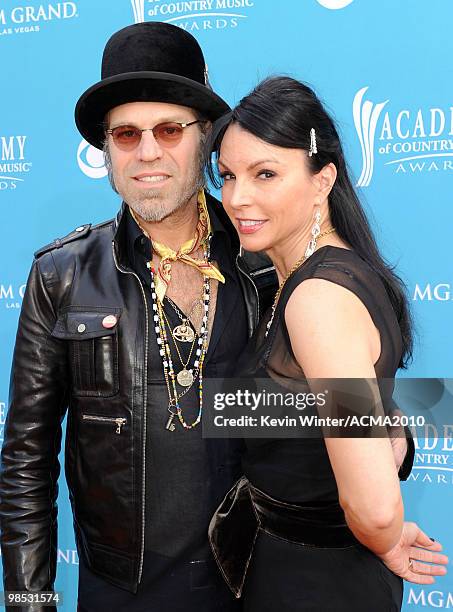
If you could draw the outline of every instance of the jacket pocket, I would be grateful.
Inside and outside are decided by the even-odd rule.
[[[118,339],[118,324],[121,312],[119,308],[72,306],[60,312],[52,333],[54,337],[67,341],[72,375],[72,393],[77,396],[106,397],[113,396],[119,392]],[[110,324],[114,323],[112,327],[104,327],[106,317],[110,317]]]

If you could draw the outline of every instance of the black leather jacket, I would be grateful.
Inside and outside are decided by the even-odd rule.
[[[124,205],[116,219],[93,227],[86,225],[37,252],[30,274],[21,312],[12,368],[9,410],[5,430],[0,488],[1,540],[6,590],[48,591],[53,589],[56,570],[57,534],[57,482],[60,469],[58,458],[61,441],[61,423],[68,407],[65,452],[65,471],[74,518],[74,525],[79,552],[94,571],[114,584],[135,592],[141,576],[144,544],[145,459],[147,389],[148,315],[143,287],[138,277],[128,266],[125,245]],[[238,254],[236,260],[247,309],[250,335],[260,316],[259,284],[264,301],[268,302],[276,289],[276,275],[268,260],[257,255],[245,260]],[[237,235],[218,202],[208,195],[208,207],[228,232],[235,251],[240,252]],[[111,329],[103,328],[102,321],[106,315],[115,315],[119,322]]]

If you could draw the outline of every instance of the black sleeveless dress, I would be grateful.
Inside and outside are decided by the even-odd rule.
[[[401,609],[403,589],[402,580],[391,572],[375,555],[355,540],[344,521],[342,527],[349,532],[353,542],[346,545],[309,546],[280,537],[261,529],[257,530],[251,554],[247,563],[242,592],[245,612],[297,612],[301,611],[372,612],[393,612]],[[385,289],[377,274],[354,251],[327,245],[317,250],[285,283],[267,339],[265,333],[270,314],[266,315],[239,363],[238,377],[272,377],[288,387],[306,379],[293,354],[284,316],[286,305],[294,289],[305,280],[313,278],[324,279],[342,286],[354,293],[364,304],[380,334],[381,353],[375,367],[377,378],[393,379],[401,357],[402,343],[399,325]],[[243,460],[243,471],[252,488],[278,501],[285,512],[285,504],[295,504],[306,509],[326,508],[331,504],[345,518],[338,501],[338,491],[323,438],[309,439],[246,439],[246,450]],[[369,476],[373,479],[373,466],[369,465]]]

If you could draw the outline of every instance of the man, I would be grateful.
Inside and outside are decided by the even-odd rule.
[[[4,446],[1,487],[2,549],[6,591],[49,591],[54,588],[57,540],[56,505],[61,423],[68,406],[65,466],[80,562],[79,611],[90,612],[98,609],[207,612],[238,609],[214,565],[207,543],[207,525],[215,508],[239,474],[239,448],[231,441],[201,439],[202,376],[231,376],[235,361],[257,323],[261,307],[276,290],[274,273],[265,260],[255,257],[253,270],[240,258],[238,238],[218,202],[202,191],[202,148],[210,123],[229,110],[227,104],[209,88],[203,53],[192,36],[177,27],[157,22],[132,25],[114,34],[103,51],[102,80],[83,93],[76,107],[76,122],[83,136],[93,145],[104,150],[112,184],[125,201],[116,219],[96,226],[85,225],[38,251],[30,274],[19,325],[12,374],[11,398]],[[261,304],[252,277],[260,283]]]
[[[244,267],[239,273],[235,263],[239,248],[237,236],[218,202],[203,193],[203,145],[210,123],[230,109],[209,87],[203,53],[192,35],[173,25],[144,22],[124,28],[109,39],[103,55],[102,80],[83,93],[76,107],[76,122],[83,136],[95,147],[104,148],[112,182],[125,202],[115,220],[93,227],[85,225],[37,252],[30,276],[20,320],[12,373],[11,402],[3,452],[2,495],[2,547],[6,590],[47,591],[53,588],[56,565],[56,503],[61,421],[68,405],[65,466],[80,562],[79,610],[90,611],[108,607],[112,610],[229,610],[237,607],[214,564],[206,538],[210,516],[239,473],[237,444],[201,439],[199,387],[203,376],[228,376],[259,316],[258,294]],[[261,284],[275,291],[273,271],[266,271],[259,276]],[[171,358],[175,375],[165,365]]]

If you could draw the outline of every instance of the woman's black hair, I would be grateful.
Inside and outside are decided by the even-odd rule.
[[[331,222],[339,237],[349,245],[378,274],[384,285],[398,320],[402,336],[403,349],[400,367],[406,367],[412,356],[413,342],[412,323],[404,284],[380,254],[370,225],[350,179],[337,130],[333,121],[314,92],[305,84],[286,76],[278,76],[265,79],[249,94],[242,99],[232,112],[220,119],[214,126],[208,148],[209,160],[207,164],[207,174],[215,187],[221,187],[217,172],[217,164],[222,140],[228,126],[234,123],[263,141],[281,147],[309,150],[311,127],[316,130],[317,153],[307,158],[310,170],[317,174],[326,164],[333,163],[337,170],[337,178],[329,196],[329,210]]]

